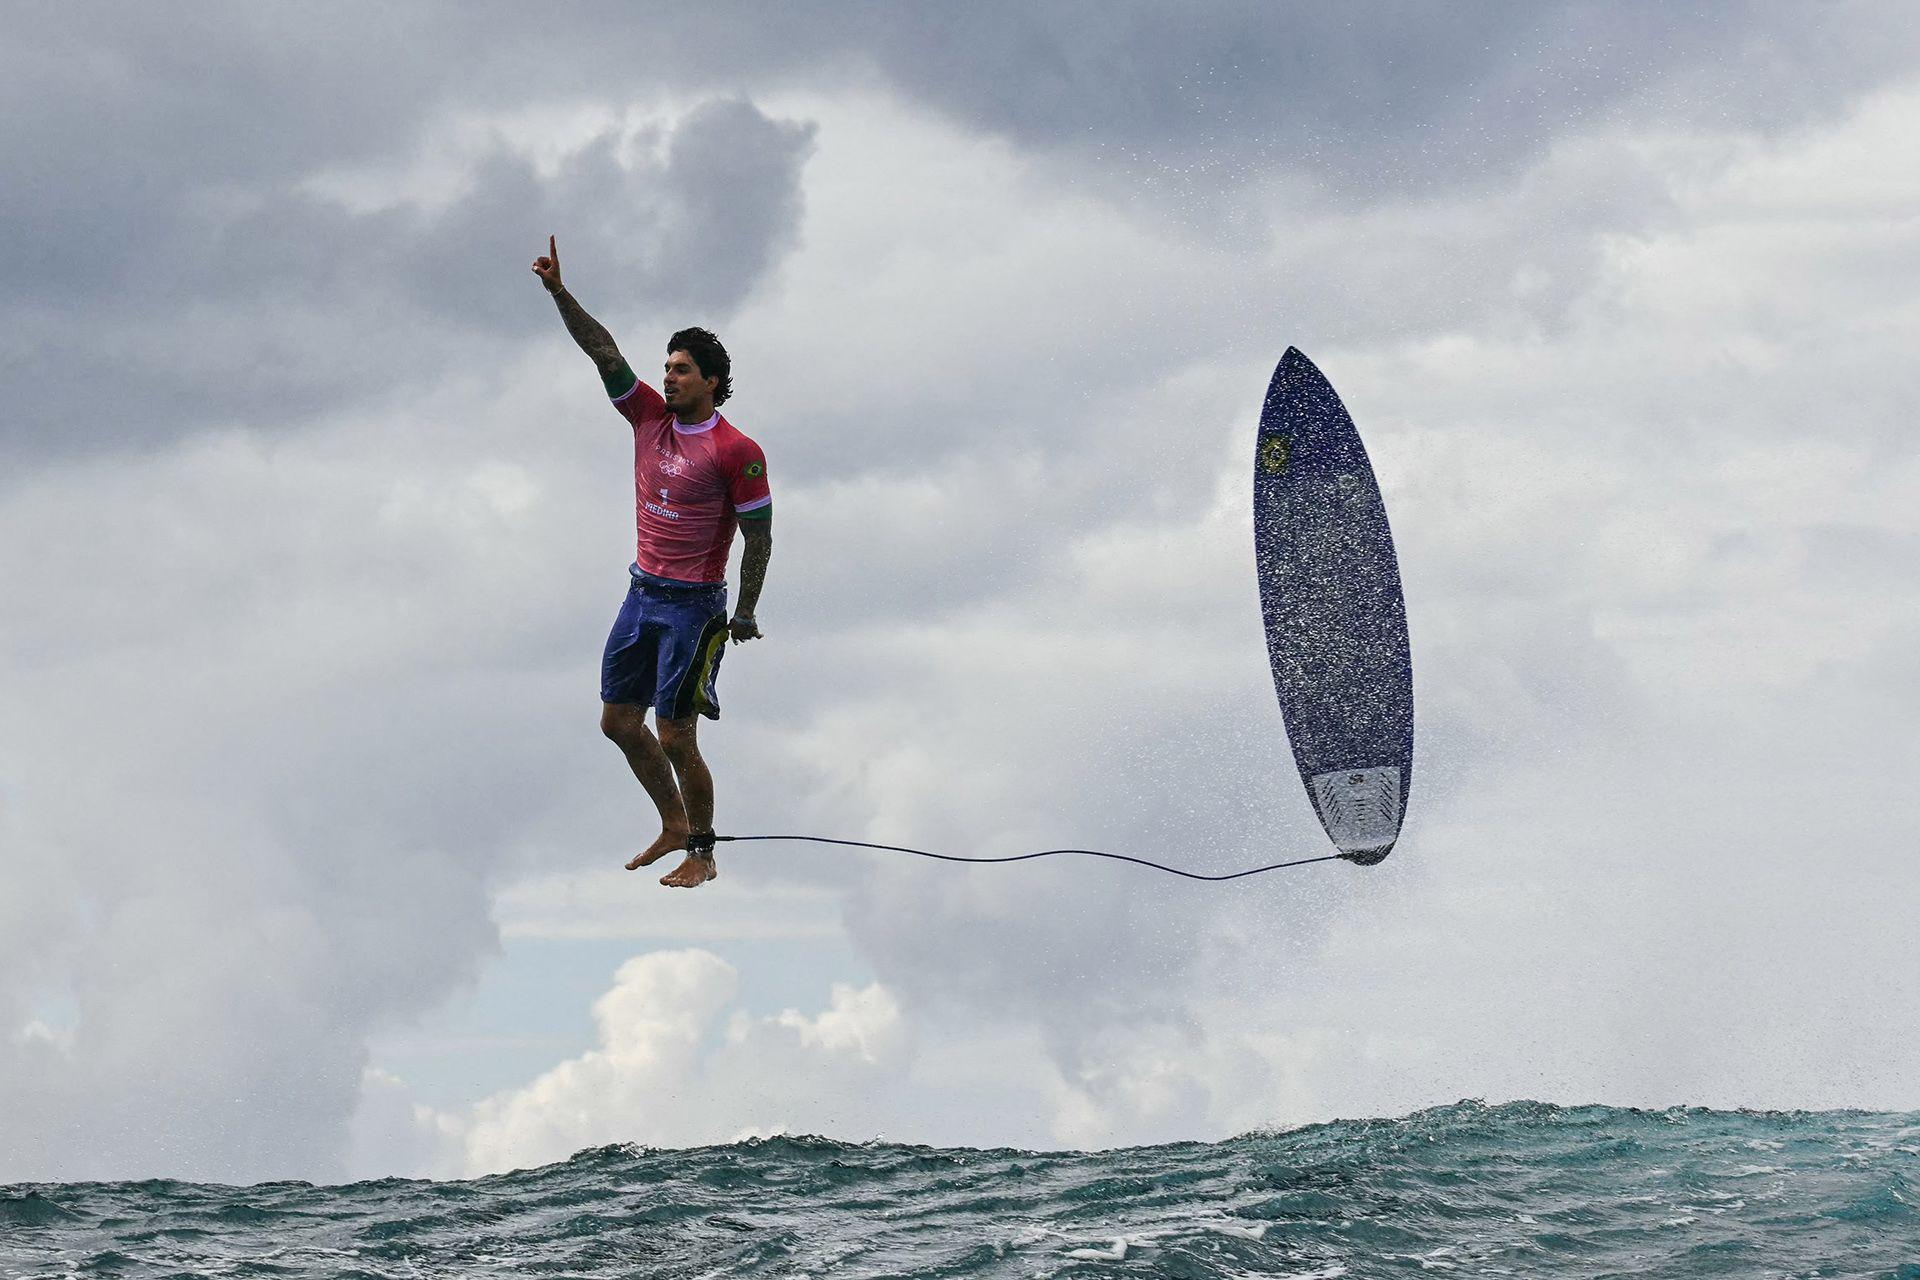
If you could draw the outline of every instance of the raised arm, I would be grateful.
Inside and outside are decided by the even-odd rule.
[[[569,332],[579,346],[594,362],[603,379],[612,377],[628,366],[609,331],[586,312],[562,284],[555,240],[550,236],[549,255],[534,259],[532,269],[552,296]]]

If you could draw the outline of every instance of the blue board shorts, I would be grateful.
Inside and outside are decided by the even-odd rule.
[[[652,705],[659,719],[683,719],[697,713],[717,720],[720,711],[716,691],[717,674],[728,636],[726,584],[686,584],[656,577],[630,567],[630,587],[607,640],[602,667],[601,698],[604,703]]]

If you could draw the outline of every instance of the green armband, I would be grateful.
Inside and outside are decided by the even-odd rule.
[[[609,396],[613,399],[617,400],[623,397],[633,389],[638,380],[628,363],[622,360],[617,369],[610,373],[603,375],[603,383]]]

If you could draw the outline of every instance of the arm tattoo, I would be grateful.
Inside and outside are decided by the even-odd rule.
[[[604,376],[621,366],[623,359],[613,338],[606,328],[587,313],[568,291],[563,288],[552,295],[569,332],[581,349],[592,358]]]
[[[736,612],[752,616],[763,587],[772,548],[771,517],[740,522],[740,527],[745,540],[741,568],[741,587]]]

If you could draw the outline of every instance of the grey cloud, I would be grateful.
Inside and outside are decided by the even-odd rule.
[[[625,9],[530,32],[510,8],[273,10],[221,5],[155,10],[69,5],[25,18],[0,61],[9,96],[0,135],[0,223],[30,268],[0,287],[0,374],[8,404],[0,450],[15,458],[150,442],[213,423],[273,427],[457,364],[492,359],[547,318],[514,293],[514,269],[547,230],[574,226],[577,260],[618,264],[622,300],[724,317],[793,243],[808,131],[769,120],[732,94],[880,81],[970,126],[1003,134],[1129,210],[1184,209],[1198,235],[1265,234],[1267,222],[1231,196],[1246,180],[1298,174],[1361,206],[1503,178],[1558,137],[1624,111],[1669,125],[1738,113],[1747,128],[1779,127],[1834,111],[1911,61],[1914,37],[1898,6],[1480,6],[1288,7],[1240,2],[1185,16],[1136,2],[943,6],[817,5]],[[698,69],[701,88],[723,97],[681,123],[659,171],[623,169],[605,138],[549,183],[504,151],[481,163],[468,196],[451,209],[354,215],[299,190],[319,170],[398,160],[420,145],[426,125],[463,114],[650,95]]]
[[[624,310],[673,305],[709,322],[733,312],[791,244],[800,211],[799,181],[812,136],[807,126],[773,121],[744,99],[724,99],[692,107],[665,140],[665,156],[622,164],[620,136],[602,135],[543,179],[529,158],[500,150],[482,159],[460,196],[444,207],[412,205],[359,213],[301,188],[300,180],[340,153],[256,156],[261,172],[228,175],[209,171],[186,140],[174,143],[179,172],[126,175],[139,199],[93,175],[48,204],[33,183],[15,187],[7,219],[22,228],[40,269],[0,290],[0,319],[9,334],[0,350],[8,404],[0,451],[15,457],[138,446],[217,424],[269,429],[467,364],[484,364],[557,323],[526,268],[551,231],[561,235],[564,260],[616,265],[618,288],[602,288],[602,306]]]
[[[718,101],[690,115],[674,133],[663,170],[653,181],[674,194],[651,225],[629,221],[625,230],[630,242],[645,246],[641,256],[651,262],[649,291],[665,303],[687,308],[730,310],[775,266],[779,255],[793,244],[801,215],[800,176],[813,133],[812,127],[771,121],[745,100]]]
[[[1131,0],[1067,0],[1059,3],[866,9],[857,21],[876,62],[896,87],[965,121],[1040,149],[1084,173],[1104,171],[1133,194],[1203,209],[1245,180],[1285,170],[1311,176],[1363,207],[1410,192],[1476,187],[1508,175],[1557,138],[1623,113],[1672,126],[1738,116],[1748,127],[1777,128],[1835,112],[1852,95],[1905,71],[1920,39],[1902,5],[1857,4],[1819,8],[1772,2],[1688,5],[1566,3],[1287,5],[1235,0],[1194,12]]]

